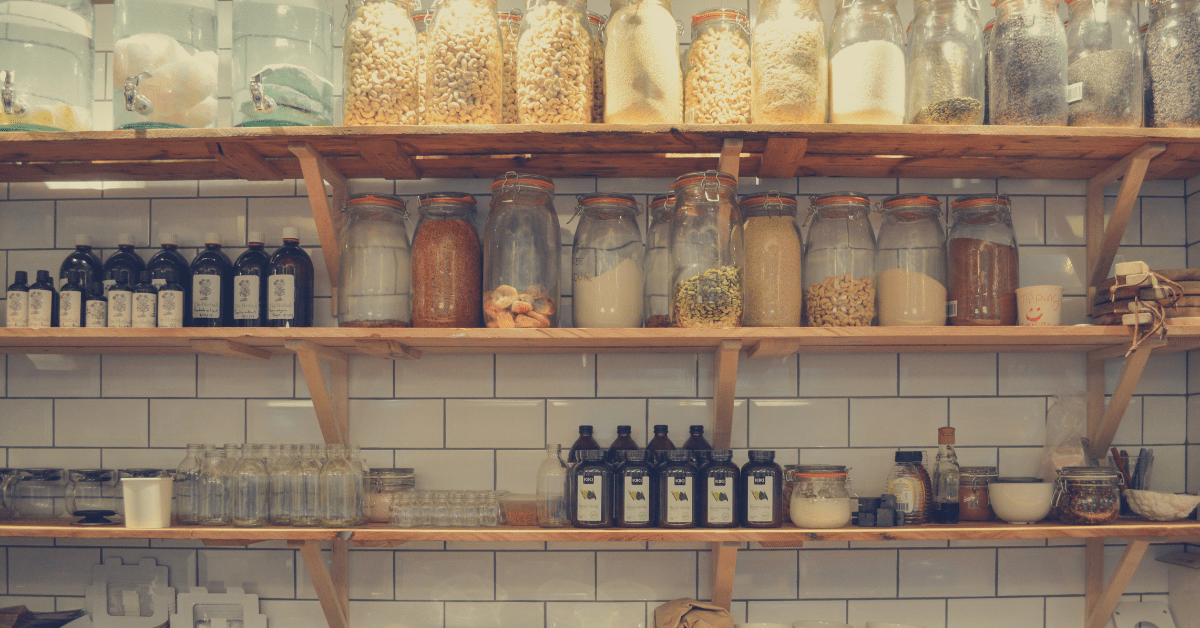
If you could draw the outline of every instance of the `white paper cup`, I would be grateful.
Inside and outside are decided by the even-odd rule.
[[[1019,288],[1016,292],[1017,304],[1017,315],[1020,326],[1056,326],[1061,325],[1063,287],[1059,286],[1044,285]]]
[[[124,520],[126,528],[139,528],[150,529],[171,527],[173,478],[122,478],[124,505]]]

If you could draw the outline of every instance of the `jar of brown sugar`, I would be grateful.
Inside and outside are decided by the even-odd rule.
[[[456,192],[423,194],[419,198],[420,217],[413,240],[412,251],[412,323],[414,327],[452,328],[480,326],[482,311],[481,279],[482,251],[478,234],[475,228],[476,199],[468,194]]]
[[[948,312],[951,325],[980,326],[1016,326],[1016,290],[1019,286],[1017,243],[1011,217],[1011,203],[1005,195],[974,195],[957,198],[951,205],[952,224],[948,240]]]
[[[1111,523],[1118,517],[1120,509],[1120,474],[1110,467],[1065,467],[1060,470],[1056,485],[1053,513],[1063,523],[1075,525],[1095,525]]]
[[[975,467],[965,466],[960,468],[959,497],[960,506],[959,519],[963,521],[990,521],[995,517],[989,498],[989,483],[998,477],[998,471],[996,467],[984,466]]]

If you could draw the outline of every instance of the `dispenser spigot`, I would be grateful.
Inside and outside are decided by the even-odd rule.
[[[127,111],[132,111],[142,115],[150,115],[154,110],[154,106],[151,100],[143,94],[139,93],[139,83],[142,78],[152,78],[151,74],[147,72],[142,72],[135,75],[128,77],[124,85],[124,91],[125,107]]]
[[[25,105],[16,99],[16,93],[14,88],[15,76],[15,72],[11,70],[0,70],[0,73],[3,77],[3,86],[0,90],[0,96],[3,102],[3,110],[6,115],[22,115],[26,113],[27,109]]]
[[[263,77],[272,73],[272,70],[266,70],[251,77],[249,88],[251,97],[256,111],[266,113],[270,113],[275,109],[276,101],[272,98],[266,95],[263,85]]]

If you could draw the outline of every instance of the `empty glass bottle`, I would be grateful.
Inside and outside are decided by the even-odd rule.
[[[537,483],[537,518],[539,526],[548,528],[565,527],[571,525],[568,510],[568,501],[566,492],[569,478],[568,469],[561,456],[561,446],[556,444],[546,446],[547,457],[539,469]]]
[[[213,526],[222,526],[229,525],[231,521],[229,509],[228,475],[226,465],[226,455],[225,451],[215,448],[204,450],[204,462],[199,479],[200,505],[197,520],[200,525]]]
[[[247,444],[241,447],[241,456],[233,466],[230,474],[232,498],[231,520],[234,527],[261,527],[267,524],[270,502],[270,475],[259,454],[257,445]]]
[[[178,523],[185,525],[195,525],[199,523],[201,499],[200,488],[200,478],[203,467],[203,456],[204,446],[199,444],[188,444],[185,457],[178,466],[174,478],[173,489],[177,519]]]
[[[318,456],[318,447],[314,445],[302,445],[300,449],[295,472],[293,476],[290,500],[291,514],[291,525],[307,527],[319,525],[322,514],[320,496],[321,474],[322,466]]]
[[[293,480],[296,474],[295,461],[293,454],[294,446],[289,445],[281,446],[272,445],[267,447],[267,468],[270,475],[270,498],[269,521],[272,525],[290,525],[292,516],[291,503],[291,491]]]
[[[362,490],[363,480],[361,472],[350,460],[346,447],[342,445],[328,445],[329,457],[321,467],[320,482],[321,525],[331,527],[349,527],[355,524],[359,516],[356,510],[360,503],[360,494]]]
[[[348,459],[354,469],[360,474],[361,478],[359,489],[355,499],[355,525],[365,525],[369,520],[368,514],[370,486],[370,469],[362,455],[361,447],[357,445],[348,445],[346,448]]]

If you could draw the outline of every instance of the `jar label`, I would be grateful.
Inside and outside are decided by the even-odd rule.
[[[667,476],[668,486],[663,488],[668,491],[666,521],[670,523],[692,523],[694,519],[692,476],[680,475],[682,476]]]
[[[644,472],[634,472],[624,476],[625,484],[623,488],[624,510],[624,519],[626,523],[650,523],[649,478]]]
[[[85,327],[107,327],[107,302],[99,300],[90,300],[86,302],[86,314]]]
[[[577,500],[576,517],[578,521],[598,523],[602,521],[603,478],[601,472],[587,470],[578,476],[579,482]]]
[[[914,484],[914,480],[907,478],[900,478],[892,481],[888,488],[889,493],[896,496],[897,500],[897,511],[908,514],[915,512],[916,505],[915,500],[916,490]]]
[[[132,327],[132,308],[131,299],[132,293],[125,291],[119,291],[115,290],[109,293],[109,327],[120,328],[127,328]]]
[[[136,328],[152,328],[157,326],[158,295],[155,293],[137,293],[133,295],[133,317],[132,326]]]
[[[193,275],[193,318],[216,319],[221,317],[221,279],[220,275],[202,274]]]
[[[158,295],[159,299],[159,309],[158,326],[162,328],[179,328],[183,326],[184,295],[182,291],[160,291]]]
[[[1084,90],[1084,86],[1083,82],[1076,82],[1078,83],[1071,84],[1067,86],[1065,91],[1066,101],[1069,104],[1083,100]]]
[[[958,316],[958,312],[957,301],[948,301],[946,304],[947,318],[954,318]]]
[[[260,316],[260,277],[256,275],[241,275],[234,278],[234,320],[257,320]]]
[[[70,291],[60,293],[60,305],[59,309],[60,317],[60,326],[65,328],[67,327],[78,328],[81,324],[81,319],[82,293]]]
[[[761,475],[752,472],[747,478],[747,521],[753,523],[769,523],[774,521],[774,495],[773,491],[774,477],[765,473]]]
[[[53,291],[38,289],[31,289],[28,294],[28,326],[32,328],[46,327],[50,327],[52,323]]]
[[[733,485],[727,477],[710,477],[707,489],[707,519],[709,523],[733,523],[734,505]]]
[[[7,312],[6,327],[28,327],[29,323],[29,305],[28,294],[23,291],[9,291],[7,294]]]
[[[268,310],[268,319],[273,320],[289,320],[295,318],[295,275],[280,274],[269,277]]]

